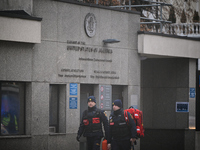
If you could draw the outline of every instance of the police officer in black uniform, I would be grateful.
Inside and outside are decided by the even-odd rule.
[[[127,116],[125,115],[123,110],[122,108],[122,104],[121,100],[118,99],[114,101],[113,106],[113,111],[111,114],[109,121],[109,135],[107,141],[108,145],[108,149],[115,150],[131,150],[131,146],[136,140],[137,135],[136,126],[132,116],[129,112],[127,112]]]
[[[83,133],[83,136],[87,138],[87,144],[88,150],[100,150],[100,147],[102,136],[103,138],[102,123],[104,128],[105,134],[105,139],[108,135],[108,121],[106,113],[102,110],[98,109],[96,106],[96,100],[94,96],[89,96],[88,99],[88,109],[83,112],[83,114],[82,121],[81,121],[77,136],[77,141],[80,141],[80,138]]]

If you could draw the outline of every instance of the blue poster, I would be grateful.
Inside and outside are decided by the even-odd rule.
[[[190,98],[195,98],[195,88],[190,88]]]
[[[72,109],[77,109],[77,97],[70,97],[69,100],[69,108]]]
[[[78,84],[76,83],[70,83],[70,95],[77,95],[78,88]]]

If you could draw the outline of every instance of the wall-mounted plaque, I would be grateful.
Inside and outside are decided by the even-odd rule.
[[[93,37],[95,35],[96,31],[97,22],[95,17],[93,13],[88,13],[85,18],[84,25],[85,26],[85,30],[86,34],[90,37]]]

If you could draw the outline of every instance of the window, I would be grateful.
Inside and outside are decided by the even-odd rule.
[[[66,85],[62,85],[52,84],[50,85],[49,98],[49,132],[52,133],[65,133],[66,129],[65,128],[66,113],[65,102],[65,93]]]
[[[25,96],[25,83],[13,82],[0,82],[0,98],[1,96],[0,102],[0,106],[1,112],[0,110],[1,127],[1,131],[0,135],[10,135],[25,134],[25,100],[24,102]]]

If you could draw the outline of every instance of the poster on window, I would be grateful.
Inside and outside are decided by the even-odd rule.
[[[176,102],[176,112],[189,112],[189,102]]]

